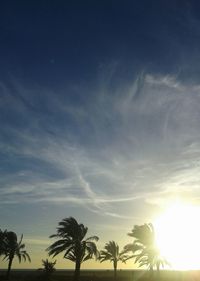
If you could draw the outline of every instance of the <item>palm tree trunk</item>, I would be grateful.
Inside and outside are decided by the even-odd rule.
[[[152,277],[154,272],[153,270],[153,266],[151,264],[150,267],[150,277]]]
[[[11,268],[12,266],[13,257],[10,257],[9,260],[8,267],[6,275],[6,279],[9,280]]]
[[[156,266],[157,278],[161,277],[160,276],[160,263],[158,262],[157,261]]]
[[[160,270],[160,263],[158,261],[156,264],[157,273],[159,274]]]
[[[117,261],[115,261],[113,262],[114,268],[114,280],[116,281],[117,275]]]
[[[77,259],[75,269],[74,276],[73,280],[75,281],[79,281],[80,273],[81,262],[78,260]]]

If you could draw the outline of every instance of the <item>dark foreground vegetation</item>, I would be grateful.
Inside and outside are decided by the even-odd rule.
[[[164,270],[160,271],[159,275],[155,272],[150,277],[149,271],[143,270],[118,270],[117,281],[200,281],[200,271],[170,271]],[[38,270],[13,270],[10,277],[10,281],[47,281],[45,280],[53,281],[73,281],[73,271],[68,271],[58,270],[54,272],[50,278],[47,278],[43,273]],[[93,271],[87,270],[81,270],[80,281],[113,281],[114,279],[112,270],[97,270]],[[5,280],[5,272],[0,270],[0,280]]]
[[[78,223],[74,217],[68,217],[59,222],[55,233],[49,237],[56,239],[46,250],[50,256],[54,259],[57,255],[62,254],[64,259],[69,260],[75,264],[74,271],[55,271],[56,260],[50,261],[47,259],[42,261],[42,268],[30,271],[26,270],[22,271],[18,270],[11,271],[14,258],[17,258],[19,262],[24,261],[32,262],[29,255],[26,251],[24,242],[22,244],[23,234],[19,240],[15,232],[0,229],[0,255],[2,259],[7,260],[8,267],[5,272],[1,271],[0,280],[26,281],[43,280],[62,281],[60,280],[87,281],[107,281],[111,280],[116,281],[127,281],[131,280],[148,281],[161,280],[165,281],[172,280],[182,281],[189,280],[193,281],[200,280],[200,275],[198,271],[190,271],[186,272],[176,271],[165,271],[159,270],[166,265],[170,267],[170,264],[160,253],[156,245],[156,239],[154,228],[152,224],[135,225],[132,230],[128,235],[133,238],[133,242],[124,246],[120,251],[118,244],[114,241],[110,241],[106,243],[103,249],[98,249],[96,243],[100,238],[95,235],[87,237],[88,228],[81,223]],[[83,263],[94,258],[99,262],[111,261],[114,270],[104,271],[82,271],[81,267]],[[147,268],[147,271],[139,270],[132,271],[126,270],[118,270],[118,262],[126,263],[128,259],[133,259],[134,263],[137,263],[138,267]]]

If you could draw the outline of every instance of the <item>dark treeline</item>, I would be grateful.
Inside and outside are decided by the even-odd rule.
[[[102,250],[98,250],[96,243],[99,239],[97,235],[87,237],[88,228],[81,223],[78,223],[75,218],[71,217],[64,219],[58,223],[57,232],[49,237],[57,240],[46,249],[48,254],[54,258],[60,253],[64,254],[63,258],[67,259],[75,263],[75,267],[73,281],[80,281],[80,271],[82,263],[93,258],[100,262],[109,261],[113,263],[113,277],[115,281],[117,278],[117,266],[119,261],[126,263],[127,260],[134,259],[134,262],[140,267],[146,266],[149,270],[149,276],[153,276],[154,268],[156,268],[156,274],[159,275],[160,266],[164,267],[165,264],[169,264],[165,258],[161,256],[158,248],[156,247],[155,234],[154,228],[152,224],[135,225],[132,230],[128,235],[133,238],[133,242],[124,246],[121,252],[118,245],[115,241],[108,241]],[[22,242],[23,234],[19,240],[15,232],[4,230],[0,230],[0,255],[9,262],[5,278],[8,280],[10,277],[10,273],[12,266],[13,258],[18,258],[19,262],[23,261],[27,261],[31,262],[30,256],[25,249],[25,244]],[[52,274],[55,270],[56,261],[51,262],[47,259],[42,261],[43,268],[40,268],[44,275],[44,279],[50,279]]]

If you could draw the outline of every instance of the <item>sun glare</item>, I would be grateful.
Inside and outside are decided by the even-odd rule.
[[[181,203],[176,203],[167,209],[165,213],[164,213],[154,221],[155,230],[156,234],[156,241],[162,255],[170,262],[172,269],[188,270],[191,269],[200,269],[200,208],[195,206],[189,205],[185,205]]]

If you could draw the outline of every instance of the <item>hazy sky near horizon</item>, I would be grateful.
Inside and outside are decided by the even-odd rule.
[[[0,228],[16,231],[20,236],[22,232],[33,261],[32,265],[22,263],[19,267],[29,267],[40,266],[40,260],[45,254],[43,250],[49,245],[48,235],[55,233],[57,222],[66,217],[72,216],[89,227],[89,234],[100,236],[99,247],[109,240],[117,240],[122,247],[129,240],[127,234],[135,225],[150,221],[159,214],[168,203],[178,198],[200,205],[199,174],[200,159],[200,1],[144,1],[110,1],[12,1],[0,2],[0,212]],[[88,262],[87,267],[93,266]],[[61,267],[65,267],[66,261]]]

